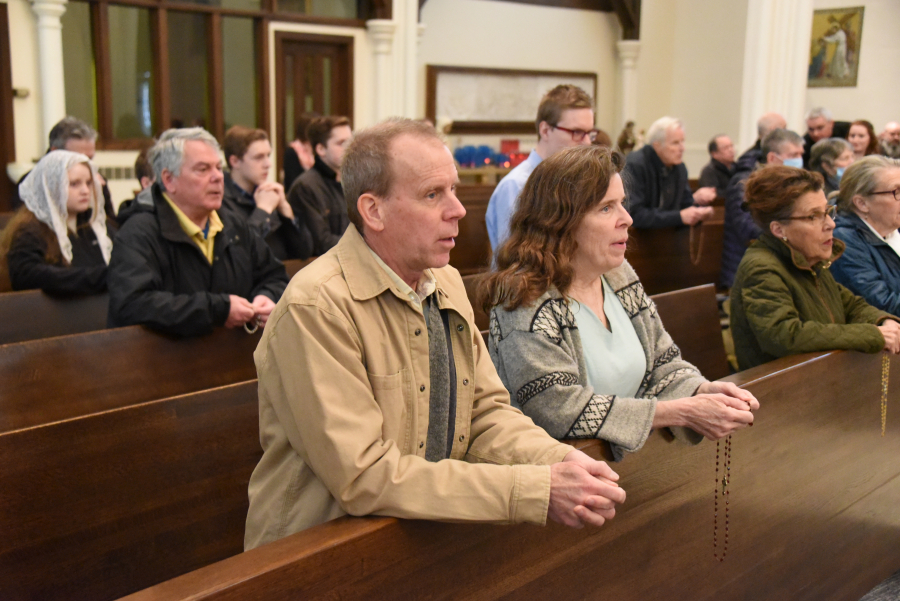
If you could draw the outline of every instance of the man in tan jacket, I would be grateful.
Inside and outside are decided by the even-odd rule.
[[[245,549],[256,547],[345,514],[494,523],[545,523],[547,517],[573,527],[603,524],[625,498],[616,474],[605,464],[553,439],[512,406],[485,348],[458,272],[447,264],[465,210],[454,193],[458,175],[450,153],[430,126],[409,120],[391,120],[358,133],[345,154],[342,180],[352,224],[335,247],[295,276],[272,313],[255,356],[259,378],[261,459],[250,480]]]

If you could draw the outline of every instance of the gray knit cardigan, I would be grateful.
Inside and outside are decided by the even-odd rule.
[[[629,316],[645,352],[647,369],[635,398],[623,398],[593,390],[587,383],[587,372],[581,340],[575,319],[568,304],[553,287],[531,304],[508,312],[500,305],[491,310],[489,351],[500,377],[510,394],[512,403],[555,438],[599,438],[609,442],[616,460],[621,460],[625,453],[640,450],[651,430],[657,400],[668,400],[692,396],[700,385],[707,381],[693,365],[683,360],[680,351],[664,328],[653,302],[647,295],[634,270],[627,262],[604,276]],[[681,441],[696,445],[703,437],[688,428],[672,427],[671,432]]]

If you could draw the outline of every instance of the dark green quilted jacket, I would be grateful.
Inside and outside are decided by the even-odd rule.
[[[884,339],[876,325],[893,316],[869,305],[866,301],[835,281],[827,267],[843,253],[844,244],[835,238],[831,261],[822,262],[810,267],[803,256],[793,251],[784,243],[770,233],[764,233],[746,252],[739,266],[731,292],[731,328],[739,367],[743,370],[791,354],[841,349],[875,353],[884,348]]]

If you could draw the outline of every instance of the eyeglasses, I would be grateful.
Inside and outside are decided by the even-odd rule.
[[[791,220],[795,220],[807,222],[812,224],[816,223],[820,224],[824,224],[826,220],[826,217],[834,218],[836,214],[837,206],[830,206],[824,211],[818,211],[809,215],[799,216],[793,216],[780,219],[777,221]]]
[[[892,194],[895,200],[900,201],[900,188],[897,188],[893,190],[883,191],[874,191],[870,193],[871,195]]]
[[[552,127],[570,133],[574,142],[579,142],[583,140],[585,136],[588,136],[590,141],[594,142],[599,132],[598,128],[586,131],[579,129],[570,129],[556,125]]]

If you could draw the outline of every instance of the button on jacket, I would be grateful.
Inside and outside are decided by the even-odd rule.
[[[438,306],[449,313],[449,328],[456,368],[457,399],[450,461],[426,461],[430,383],[428,335],[425,319],[379,265],[352,224],[336,247],[295,276],[271,316],[255,355],[259,377],[260,437],[264,455],[251,477],[245,546],[248,550],[342,515],[387,515],[406,518],[502,523],[545,523],[549,501],[551,464],[562,460],[572,448],[556,441],[509,404],[509,396],[498,377],[479,332],[459,274],[452,266],[433,270]]]

